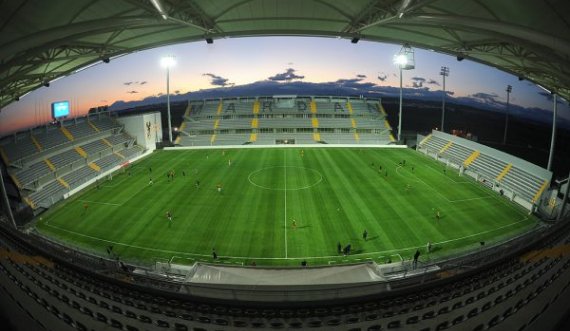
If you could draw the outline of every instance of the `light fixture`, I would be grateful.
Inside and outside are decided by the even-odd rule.
[[[170,55],[169,55],[161,58],[161,66],[164,68],[169,68],[174,66],[175,64],[175,60],[174,56]]]
[[[394,56],[394,64],[401,66],[405,66],[407,63],[407,57],[403,54],[396,54],[398,55]]]

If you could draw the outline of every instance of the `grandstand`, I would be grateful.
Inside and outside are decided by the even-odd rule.
[[[152,116],[132,119],[96,114],[15,133],[0,140],[2,203],[0,218],[0,319],[4,329],[43,330],[142,330],[213,331],[309,329],[339,331],[414,330],[566,330],[570,303],[570,229],[565,211],[569,180],[554,181],[550,171],[483,145],[436,131],[418,139],[418,153],[395,144],[391,127],[380,99],[286,95],[233,97],[230,87],[204,100],[190,100],[181,126],[176,148],[150,153],[164,144],[159,120]],[[232,1],[210,0],[174,1],[11,0],[0,3],[4,19],[0,35],[0,109],[22,99],[30,92],[95,65],[112,62],[126,54],[187,41],[213,44],[219,39],[248,36],[325,36],[345,41],[349,52],[361,51],[362,41],[399,43],[485,64],[540,86],[555,97],[569,98],[570,25],[563,13],[570,12],[569,1],[484,1],[478,0],[382,1],[280,0]],[[354,244],[354,254],[336,254],[336,242],[340,236]],[[292,213],[309,210],[311,224],[300,218],[294,231],[288,223]],[[174,168],[187,170],[184,181],[163,176]],[[255,247],[233,258],[220,249]],[[174,224],[165,225],[164,212],[174,205]],[[289,255],[271,256],[291,239]],[[433,253],[425,242],[438,235]],[[214,238],[223,238],[215,243],[220,258],[212,258]],[[413,251],[423,252],[417,263],[411,259]],[[150,190],[148,173],[157,174]],[[360,237],[365,225],[372,237]],[[259,51],[254,45],[240,56]],[[252,172],[263,169],[262,173],[252,180]],[[190,222],[178,222],[191,214]],[[313,185],[312,191],[298,189]],[[440,208],[444,217],[438,225]]]
[[[281,143],[310,144],[327,144],[331,143],[342,144],[374,144],[379,145],[388,144],[395,141],[390,126],[380,100],[315,96],[274,96],[268,97],[213,99],[189,102],[181,129],[182,134],[177,143],[183,146],[211,146],[251,144],[258,145],[271,145]]]
[[[553,174],[525,161],[471,141],[436,131],[418,138],[418,151],[444,163],[451,173],[444,177],[458,184],[438,183],[434,168],[419,153],[402,151],[392,144],[391,133],[379,101],[351,100],[343,105],[331,97],[308,101],[308,112],[303,111],[298,98],[271,98],[189,101],[180,143],[195,146],[175,147],[134,164],[132,177],[120,171],[122,165],[141,156],[145,149],[136,144],[137,133],[125,131],[133,123],[99,114],[6,137],[1,141],[10,177],[18,186],[24,202],[45,218],[25,235],[4,227],[0,262],[4,293],[13,300],[27,304],[22,311],[35,317],[24,322],[31,328],[82,330],[112,328],[135,331],[153,328],[184,330],[314,329],[331,330],[440,330],[457,327],[472,330],[495,329],[522,329],[548,323],[543,311],[552,304],[564,301],[570,286],[569,229],[565,223],[532,228],[534,218],[524,217],[517,209],[498,200],[496,207],[486,202],[491,192],[533,212]],[[414,184],[432,186],[458,210],[443,209],[445,214],[463,213],[463,225],[479,218],[473,209],[495,208],[507,220],[511,212],[522,228],[503,237],[474,235],[473,241],[488,242],[484,249],[475,249],[473,245],[452,246],[451,254],[433,253],[433,259],[421,260],[418,267],[408,258],[385,264],[385,257],[362,260],[367,251],[348,258],[304,258],[311,265],[334,264],[306,269],[282,269],[259,258],[257,268],[244,266],[252,261],[224,256],[221,262],[200,259],[193,255],[162,257],[156,250],[154,260],[126,251],[110,233],[101,241],[101,233],[77,232],[79,228],[104,230],[110,224],[85,216],[90,225],[71,225],[83,200],[93,204],[89,213],[106,212],[121,206],[114,214],[129,225],[129,215],[151,198],[152,191],[140,192],[149,179],[140,172],[152,168],[158,175],[168,170],[188,162],[194,165],[187,171],[193,181],[192,167],[217,178],[214,169],[231,154],[233,172],[250,163],[267,170],[257,150],[271,160],[296,156],[298,160],[285,166],[291,169],[312,169],[334,184],[332,173],[344,177],[334,165],[342,162],[347,169],[358,169],[358,162],[378,161],[395,176],[389,184],[402,188],[411,174],[416,177]],[[267,145],[283,144],[290,148],[292,143],[308,150],[299,158],[299,149],[269,154]],[[290,183],[280,184],[268,173],[270,185],[300,185],[312,175],[293,175]],[[109,174],[117,175],[117,184],[103,183],[101,190],[87,188],[95,179],[106,180]],[[388,211],[397,208],[377,193],[362,193],[351,198],[374,195]],[[193,221],[192,228],[199,233],[212,227],[207,219],[203,222]],[[356,131],[342,132],[355,124],[371,130],[354,139]],[[160,226],[143,221],[153,237],[162,236]],[[74,242],[73,236],[66,238],[65,233],[91,238],[94,244]],[[330,159],[329,167],[320,169],[306,161]],[[232,187],[232,181],[251,177],[237,172],[234,179],[224,178],[225,186]],[[240,198],[270,205],[258,197],[246,195],[245,187]],[[202,197],[186,193],[195,205],[203,205]],[[113,201],[112,196],[127,197],[134,205]],[[187,184],[171,184],[168,189],[178,193]],[[377,173],[376,166],[359,170],[364,175]],[[148,244],[131,242],[134,248],[146,250]],[[229,231],[242,227],[237,217]],[[292,247],[290,262],[300,260]],[[498,229],[513,225],[497,221]],[[331,223],[340,223],[332,215],[326,216]],[[401,157],[409,161],[407,170],[401,163]],[[251,210],[245,220],[257,219]],[[173,202],[179,198],[159,193]],[[333,152],[343,145],[348,152]],[[51,230],[54,235],[46,235],[47,221]],[[102,209],[97,208],[98,200],[107,205]],[[471,185],[459,176],[474,179]],[[351,151],[356,155],[334,157]],[[294,309],[286,303],[291,300],[296,302]],[[264,186],[263,177],[253,178]],[[141,239],[149,235],[137,230]],[[323,211],[332,209],[325,201]],[[163,186],[158,179],[153,189]],[[392,255],[396,260],[405,250]],[[152,215],[153,205],[145,209]],[[378,209],[381,219],[388,218]],[[478,184],[488,188],[473,189]],[[263,193],[273,201],[273,194]],[[101,270],[91,275],[87,270]],[[346,182],[341,186],[353,190]]]
[[[480,144],[448,134],[437,131],[433,131],[429,136],[418,136],[418,150],[430,155],[444,163],[453,167],[496,191],[506,195],[513,201],[530,210],[534,210],[542,195],[552,179],[552,172],[523,160]]]
[[[135,144],[135,140],[123,131],[123,126],[114,119],[105,114],[98,114],[63,122],[59,125],[40,127],[24,132],[5,137],[0,141],[3,159],[8,166],[8,174],[20,191],[22,199],[33,209],[38,212],[51,206],[62,199],[71,191],[93,180],[112,168],[120,165],[137,156],[142,155],[143,149]]]

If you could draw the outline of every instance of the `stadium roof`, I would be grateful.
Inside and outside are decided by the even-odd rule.
[[[280,0],[11,0],[0,2],[0,107],[4,107],[23,95],[59,77],[68,75],[86,66],[139,50],[177,43],[241,36],[275,36],[280,35],[336,37],[410,45],[469,59],[495,67],[536,83],[570,101],[570,20],[567,15],[570,11],[570,2],[565,0]]]

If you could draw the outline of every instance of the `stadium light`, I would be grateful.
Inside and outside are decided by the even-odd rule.
[[[393,60],[394,64],[398,65],[400,74],[400,85],[399,108],[398,135],[397,133],[398,142],[401,140],[402,122],[402,88],[403,79],[402,70],[410,70],[415,68],[414,50],[408,45],[406,43],[395,56]]]
[[[167,97],[167,105],[168,125],[169,141],[171,145],[173,141],[172,138],[171,115],[170,108],[170,104],[169,81],[169,74],[170,68],[174,66],[175,64],[175,60],[174,56],[170,55],[162,58],[161,59],[161,66],[166,69],[166,75]]]
[[[507,99],[505,121],[505,125],[503,141],[503,145],[507,144],[506,143],[507,137],[508,124],[509,118],[509,108],[510,98],[510,94],[512,91],[512,86],[510,85],[508,85],[506,89],[507,95]]]
[[[443,86],[442,105],[442,113],[441,128],[441,132],[445,132],[444,129],[445,109],[446,90],[445,85],[446,77],[450,76],[449,75],[449,67],[443,66],[441,68],[440,75],[442,75],[443,79]]]
[[[396,64],[400,66],[405,66],[407,63],[407,57],[403,54],[399,54],[394,57],[394,64]]]

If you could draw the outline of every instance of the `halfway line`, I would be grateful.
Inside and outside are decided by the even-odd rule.
[[[285,259],[289,258],[288,257],[287,236],[287,187],[286,183],[287,179],[287,175],[286,156],[286,151],[284,148],[284,183],[285,187],[284,192],[284,220],[285,232],[284,236],[285,248]]]

